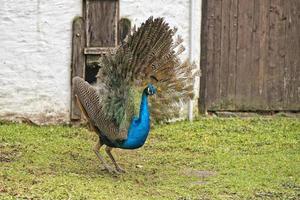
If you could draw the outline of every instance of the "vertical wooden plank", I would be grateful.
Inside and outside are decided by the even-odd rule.
[[[207,27],[208,27],[207,48],[206,70],[206,97],[205,101],[206,103],[207,109],[210,109],[212,102],[215,98],[216,89],[214,81],[215,81],[215,76],[214,78],[215,73],[214,68],[214,50],[215,52],[214,45],[214,38],[215,26],[215,22],[214,18],[215,18],[214,14],[215,4],[215,0],[208,0],[207,6],[208,20],[207,18],[208,23]]]
[[[285,42],[286,46],[285,47],[286,51],[285,64],[284,91],[284,100],[285,110],[290,110],[299,111],[300,109],[300,52],[300,0],[291,0],[289,1],[285,1],[285,8],[286,18],[285,31],[286,29]]]
[[[298,52],[298,56],[295,57],[295,73],[295,83],[292,85],[294,85],[295,97],[293,105],[293,110],[299,111],[300,109],[300,58],[299,54],[300,50],[300,12],[300,1],[296,0],[293,1],[296,9],[295,19],[294,21],[295,23],[296,28],[297,26],[296,40],[297,48],[296,46],[295,52]],[[298,15],[298,19],[297,17]]]
[[[267,110],[269,106],[267,99],[267,93],[265,81],[266,73],[266,66],[268,66],[269,59],[268,55],[269,47],[269,21],[270,5],[269,0],[264,0],[262,1],[258,0],[254,0],[253,21],[253,38],[252,53],[251,76],[252,81],[251,82],[251,94],[252,110]]]
[[[296,70],[296,74],[295,85],[297,99],[296,97],[295,101],[295,110],[299,111],[300,109],[300,56],[297,56],[296,59],[296,64],[295,66]],[[299,38],[300,32],[300,2],[295,0],[294,1],[294,3],[297,10],[295,18],[296,20],[295,19],[296,24],[295,25],[297,28],[297,32],[296,36],[297,42],[297,48],[296,52],[300,52],[300,36]],[[298,15],[298,19],[297,17]]]
[[[250,84],[250,97],[252,104],[251,106],[253,110],[259,109],[260,105],[259,100],[260,102],[259,87],[259,79],[261,79],[259,72],[259,68],[260,50],[259,48],[260,44],[260,30],[259,28],[260,22],[259,22],[261,10],[260,12],[260,1],[258,0],[253,0],[253,25],[252,23],[253,38],[251,50],[252,52],[251,65],[248,67],[251,67],[251,72],[250,76],[252,81],[248,84]]]
[[[220,92],[221,86],[220,88],[221,81],[220,83],[221,75],[221,68],[220,70],[221,64],[221,39],[222,25],[221,21],[222,15],[222,0],[215,0],[215,22],[214,41],[214,70],[215,76],[218,78],[215,78],[213,86],[215,87],[216,93],[213,94],[215,94],[215,98],[213,102],[214,105],[212,105],[220,110],[221,102],[217,100],[220,100]]]
[[[258,110],[267,110],[269,106],[267,99],[267,93],[266,80],[267,74],[266,72],[269,61],[269,28],[270,0],[264,0],[262,1],[258,0],[255,2],[255,6],[254,13],[258,9],[259,15],[254,17],[254,23],[256,30],[254,36],[254,44],[253,51],[254,67],[259,70],[255,72],[259,74],[257,74],[257,78],[252,81],[256,81],[253,88],[251,92],[253,96],[253,101],[258,102],[254,108]]]
[[[85,34],[84,21],[82,17],[76,17],[73,21],[73,25],[72,29],[73,33],[72,38],[72,50],[71,71],[71,109],[70,116],[71,120],[79,120],[81,115],[80,109],[79,108],[76,103],[75,97],[73,92],[72,79],[73,77],[77,76],[84,77],[85,63],[84,49],[85,43]]]
[[[214,27],[212,35],[213,39],[212,46],[213,44],[213,58],[211,62],[212,64],[211,72],[208,81],[207,85],[209,85],[209,90],[207,91],[210,104],[209,109],[215,109],[219,108],[218,100],[220,96],[220,69],[221,47],[221,21],[222,1],[220,0],[215,0],[213,1],[214,5],[213,23]]]
[[[82,16],[85,21],[87,21],[85,19],[87,18],[86,15],[87,1],[89,0],[82,0]]]
[[[116,46],[118,42],[117,40],[118,36],[117,32],[118,14],[118,1],[112,0],[100,0],[102,1],[94,0],[86,0],[86,23],[87,43],[87,47],[112,47]]]
[[[228,100],[230,103],[230,107],[228,107],[228,110],[235,110],[235,95],[236,81],[237,61],[237,42],[238,34],[237,36],[238,24],[238,0],[230,0],[230,5],[229,14],[230,12],[229,21],[229,51],[229,59],[228,68],[229,66],[228,73],[228,92],[227,96]]]
[[[123,18],[119,20],[119,27],[118,25],[119,31],[119,42],[122,42],[127,36],[128,35],[130,34],[131,30],[131,22],[130,20],[126,18]]]
[[[230,106],[232,106],[230,102],[228,100],[228,86],[230,78],[229,73],[229,41],[230,21],[230,0],[224,0],[220,3],[222,3],[221,8],[222,8],[221,15],[221,42],[220,73],[220,100],[219,98],[220,104],[220,109],[223,110],[223,109],[228,110]]]
[[[270,31],[269,54],[269,63],[267,71],[267,100],[269,105],[269,109],[274,110],[283,110],[284,100],[283,102],[284,90],[284,77],[285,55],[285,25],[284,3],[285,0],[272,0],[270,6]]]
[[[120,32],[119,28],[120,12],[120,0],[113,0],[115,1],[115,5],[116,9],[115,7],[114,23],[115,39],[114,38],[115,42],[114,45],[115,47],[118,46],[121,41],[118,39],[120,39],[119,35],[120,37],[119,30]],[[127,20],[130,22],[130,24],[126,24],[129,25],[130,25],[131,28],[131,22],[129,21],[131,20]]]
[[[252,32],[253,22],[253,16],[254,0],[239,0],[238,15],[238,30],[237,53],[237,66],[236,89],[236,102],[239,110],[247,110],[251,109],[251,98],[250,100],[251,94],[251,70],[252,48],[253,36]]]
[[[209,27],[208,14],[209,16],[208,9],[208,2],[211,0],[203,0],[202,3],[202,7],[201,28],[201,41],[200,48],[201,46],[200,64],[201,72],[200,83],[200,87],[198,105],[198,109],[200,114],[205,114],[207,110],[206,101],[207,101],[206,97],[207,93],[207,88],[206,84],[207,74],[208,53],[208,43],[209,31]]]

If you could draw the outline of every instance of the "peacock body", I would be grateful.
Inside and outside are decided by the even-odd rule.
[[[143,146],[148,136],[150,129],[150,109],[153,115],[169,118],[176,116],[176,112],[179,104],[187,98],[191,98],[193,94],[193,72],[194,66],[187,62],[181,63],[178,56],[184,49],[182,45],[182,40],[179,36],[174,43],[173,38],[176,30],[170,28],[168,24],[161,18],[154,19],[151,16],[140,28],[131,35],[129,35],[127,39],[116,51],[103,57],[101,61],[101,67],[97,76],[97,84],[93,86],[86,82],[82,78],[76,77],[73,80],[74,92],[77,98],[77,101],[81,109],[91,126],[98,135],[99,139],[94,149],[97,156],[107,170],[112,171],[98,152],[102,145],[106,145],[106,151],[116,167],[117,172],[123,171],[115,161],[111,153],[112,148],[131,149],[135,149]],[[142,93],[140,105],[139,109],[139,113],[136,113],[135,95],[138,91]],[[148,97],[157,94],[149,102]],[[139,88],[144,88],[141,92]]]

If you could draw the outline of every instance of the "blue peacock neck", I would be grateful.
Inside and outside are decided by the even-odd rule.
[[[140,107],[139,116],[138,121],[141,123],[147,124],[147,122],[150,126],[150,115],[148,103],[148,95],[147,95],[145,90],[144,90],[142,95]]]
[[[119,148],[128,149],[135,149],[141,147],[145,142],[149,134],[150,128],[150,115],[148,103],[148,96],[146,91],[144,89],[142,96],[140,105],[139,118],[135,117],[132,121],[129,129],[127,139],[119,145]]]

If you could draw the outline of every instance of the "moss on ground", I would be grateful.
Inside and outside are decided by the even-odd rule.
[[[94,134],[83,128],[79,128],[63,126],[45,126],[39,127],[22,124],[0,124],[0,199],[183,199],[300,199],[300,119],[294,118],[275,117],[277,118],[250,118],[246,119],[232,118],[202,118],[193,123],[183,122],[167,125],[157,126],[152,129],[148,140],[144,147],[136,151],[120,150],[113,151],[119,163],[127,170],[126,174],[114,176],[102,171],[91,148],[96,138]]]

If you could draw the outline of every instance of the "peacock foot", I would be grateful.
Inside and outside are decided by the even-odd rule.
[[[105,167],[101,170],[105,171],[104,170],[111,174],[119,174],[120,172],[116,169],[113,168],[109,166],[103,166]]]
[[[119,166],[115,168],[117,169],[116,170],[120,173],[126,173],[126,171],[122,168]]]

